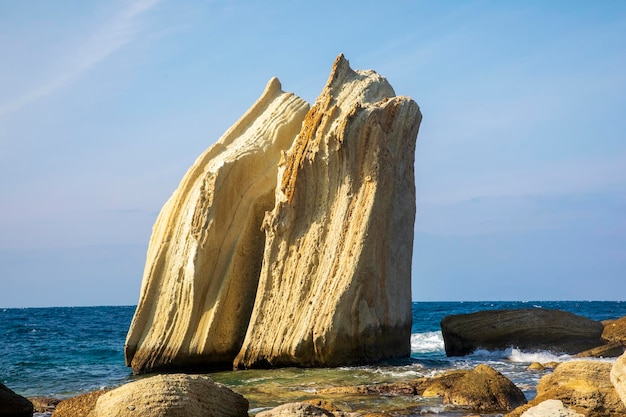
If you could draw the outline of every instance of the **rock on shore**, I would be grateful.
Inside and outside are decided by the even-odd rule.
[[[414,151],[421,116],[417,104],[408,97],[396,97],[388,81],[373,71],[353,71],[344,56],[339,56],[323,91],[307,115],[300,134],[280,165],[275,207],[262,223],[267,237],[256,300],[243,346],[234,364],[239,368],[278,366],[333,366],[375,361],[383,358],[404,357],[410,355],[411,305],[411,270],[413,231],[415,212]]]
[[[535,309],[503,310],[490,310],[467,314],[447,316],[441,322],[441,328],[447,356],[461,356],[469,354],[478,349],[502,350],[511,347],[532,350],[547,350],[573,354],[605,344],[601,337],[604,327],[602,323],[564,311],[541,309]]]
[[[197,369],[230,366],[243,341],[256,292],[265,238],[260,226],[266,211],[273,209],[278,163],[282,152],[290,147],[299,131],[309,105],[302,99],[290,93],[284,93],[278,80],[274,78],[268,84],[261,97],[218,141],[201,155],[185,175],[177,189],[162,209],[154,226],[149,245],[139,303],[128,334],[125,347],[126,363],[137,373],[165,370]]]
[[[32,417],[34,408],[32,402],[25,398],[17,394],[0,382],[0,417]]]
[[[248,417],[248,401],[228,388],[219,384],[214,383],[210,378],[198,375],[172,374],[168,375],[159,375],[139,380],[123,385],[100,396],[88,417],[188,417]]]
[[[520,417],[527,408],[538,405],[545,400],[559,400],[567,407],[588,417],[621,417],[626,416],[626,409],[610,379],[610,375],[612,364],[607,362],[576,360],[578,361],[565,362],[557,366],[553,373],[543,376],[537,387],[537,396],[525,407],[521,407],[506,415],[506,417]]]

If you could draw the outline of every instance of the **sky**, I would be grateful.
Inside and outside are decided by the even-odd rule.
[[[533,300],[626,300],[626,1],[343,1],[175,1],[170,0],[0,1],[0,307],[135,305],[138,300],[147,246],[156,216],[194,160],[210,146],[256,101],[270,78],[277,75],[285,89],[313,103],[325,84],[335,57],[342,52],[354,69],[374,69],[388,79],[397,94],[413,97],[423,114],[415,155],[417,207],[412,274],[412,296],[414,301]]]

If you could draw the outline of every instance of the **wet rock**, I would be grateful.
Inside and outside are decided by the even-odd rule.
[[[31,397],[27,398],[33,403],[35,413],[53,412],[57,405],[62,401],[60,398],[52,397]]]
[[[259,412],[255,417],[312,417],[316,416],[321,417],[361,417],[361,414],[355,413],[344,412],[337,410],[332,411],[312,404],[308,402],[295,402],[281,405],[270,410]]]
[[[513,384],[510,380],[494,369],[486,365],[482,364],[455,381],[451,388],[444,393],[443,403],[482,412],[496,412],[509,411],[526,403],[526,398],[520,389]]]
[[[546,369],[545,366],[538,362],[532,362],[527,368],[527,370],[534,371],[542,371]]]
[[[564,311],[534,308],[536,309],[502,310],[490,310],[467,314],[447,316],[440,322],[445,345],[446,355],[451,356],[461,356],[469,354],[478,349],[500,350],[512,347],[528,350],[548,350],[573,354],[605,344],[601,337],[604,326],[599,322]]]
[[[206,376],[180,374],[156,375],[155,376],[138,380],[121,386],[99,397],[95,406],[88,417],[205,417],[209,415],[213,417],[248,417],[248,401],[225,386],[216,383]]]
[[[32,417],[34,410],[33,404],[27,399],[17,394],[3,384],[0,383],[0,417]]]

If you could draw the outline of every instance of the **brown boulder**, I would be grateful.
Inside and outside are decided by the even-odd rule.
[[[509,380],[500,373],[487,365],[481,364],[472,371],[457,380],[448,391],[444,393],[443,403],[482,412],[495,412],[508,411],[526,403],[526,399],[522,391]]]
[[[609,342],[617,342],[626,345],[626,316],[615,320],[608,320],[603,322],[604,328],[602,335],[603,339]]]
[[[32,417],[33,413],[33,404],[27,399],[17,394],[7,387],[0,383],[0,417]]]
[[[599,322],[564,311],[541,309],[532,309],[479,311],[475,313],[447,316],[440,322],[447,356],[461,356],[469,354],[479,348],[497,350],[513,347],[529,350],[548,350],[573,354],[605,344],[601,337],[604,326]]]
[[[87,417],[94,407],[99,397],[109,390],[98,390],[96,391],[90,392],[64,400],[57,404],[52,417]]]
[[[553,373],[542,377],[537,387],[537,396],[527,405],[535,406],[546,400],[553,399],[560,400],[567,407],[588,417],[621,417],[626,416],[626,409],[610,380],[611,363],[595,361],[573,361],[560,364]],[[530,407],[522,407],[506,415],[506,417],[519,417]]]
[[[618,357],[624,353],[624,347],[621,343],[617,342],[612,342],[590,349],[586,350],[575,355],[576,358],[613,358]]]

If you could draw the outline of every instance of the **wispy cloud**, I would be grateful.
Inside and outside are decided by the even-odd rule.
[[[76,48],[66,54],[66,62],[61,69],[46,79],[36,83],[34,87],[0,104],[0,118],[12,113],[69,85],[75,80],[133,40],[140,30],[140,17],[154,7],[160,0],[138,0],[129,3],[112,18],[108,21],[103,23],[91,36],[87,36],[85,41]]]

